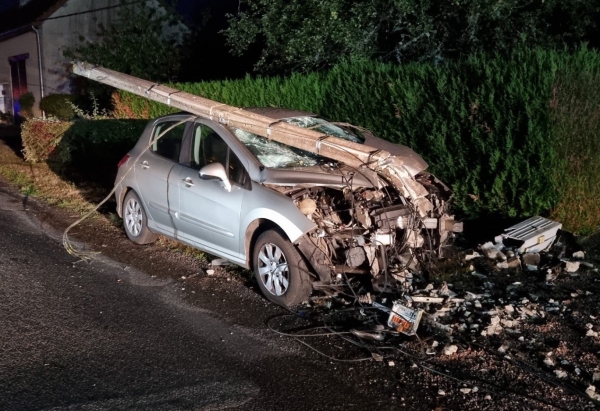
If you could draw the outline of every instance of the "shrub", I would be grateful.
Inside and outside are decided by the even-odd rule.
[[[113,117],[120,119],[146,119],[150,118],[149,109],[149,100],[136,98],[137,96],[129,93],[114,91],[111,97],[113,106]]]
[[[60,144],[59,156],[55,158],[61,166],[69,166],[80,174],[96,181],[103,180],[113,181],[117,170],[116,166],[119,160],[135,145],[147,124],[147,120],[98,119],[100,120],[76,120],[66,133]]]
[[[40,103],[40,109],[44,111],[46,115],[55,117],[61,120],[71,120],[74,116],[74,112],[71,104],[76,101],[77,97],[69,94],[52,94],[54,95],[45,96]]]
[[[595,207],[600,189],[595,182],[600,179],[599,92],[595,85],[600,77],[600,53],[583,48],[577,52],[517,49],[508,58],[487,54],[438,66],[417,63],[401,65],[385,64],[362,60],[345,62],[324,73],[291,76],[287,78],[263,78],[174,85],[178,89],[234,106],[279,106],[316,112],[332,120],[348,122],[368,128],[383,138],[410,146],[428,161],[431,170],[454,189],[456,207],[466,217],[475,217],[493,214],[514,217],[551,213],[565,222],[566,227],[585,233],[600,226],[600,206]],[[124,92],[118,92],[120,113],[131,113],[137,118],[163,115],[177,110]]]
[[[383,138],[410,146],[430,163],[430,170],[450,185],[455,193],[455,206],[470,218],[494,213],[512,217],[540,214],[551,208],[556,199],[550,174],[543,171],[551,167],[553,152],[549,139],[550,125],[547,103],[553,77],[551,57],[538,59],[534,51],[515,52],[510,58],[502,59],[491,56],[479,56],[453,64],[437,67],[419,64],[382,66],[365,63],[358,65],[343,65],[332,71],[324,112],[328,117],[356,123],[371,129]]]
[[[600,228],[600,183],[600,112],[600,75],[598,67],[600,66],[600,55],[594,60],[580,53],[574,57],[573,68],[560,70],[559,77],[553,88],[550,102],[553,124],[552,130],[554,145],[557,151],[557,166],[552,170],[555,178],[555,184],[559,200],[552,212],[552,216],[574,231],[584,234],[588,234]]]
[[[27,161],[34,162],[40,162],[47,161],[53,153],[56,155],[55,151],[59,145],[67,130],[71,127],[72,123],[53,119],[46,119],[34,118],[24,122],[21,126],[21,135],[24,149],[23,150],[24,156]]]
[[[35,98],[32,92],[27,92],[22,94],[19,98],[19,102],[21,107],[21,114],[26,116],[28,117],[32,117],[33,115],[33,107],[35,103]]]
[[[48,161],[56,164],[60,167],[73,166],[81,168],[96,168],[101,172],[108,167],[115,168],[117,162],[136,142],[147,124],[146,121],[108,119],[104,120],[87,120],[65,121],[54,119],[30,119],[22,125],[23,152],[27,161],[36,162]]]

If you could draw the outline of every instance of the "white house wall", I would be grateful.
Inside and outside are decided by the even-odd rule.
[[[109,27],[113,23],[117,21],[119,12],[118,7],[89,13],[89,11],[119,5],[120,0],[69,0],[47,20],[42,24],[43,48],[42,53],[44,57],[44,83],[45,95],[68,93],[72,91],[72,76],[69,72],[70,62],[64,55],[65,50],[74,48],[81,45],[80,37],[89,42],[96,42],[98,38],[97,33],[99,24]],[[181,24],[169,29],[174,33],[184,33],[190,30]],[[76,13],[84,13],[77,15],[60,18],[56,18]],[[159,2],[154,2],[153,6],[158,6]]]
[[[35,33],[32,31],[18,36],[2,42],[0,49],[0,83],[8,83],[7,95],[12,92],[11,83],[11,72],[8,57],[29,53],[29,57],[26,61],[25,67],[27,80],[27,87],[29,92],[32,92],[35,98],[34,111],[34,115],[40,115],[39,104],[41,96],[37,42]]]
[[[70,93],[72,89],[71,81],[72,77],[68,70],[70,62],[64,55],[65,50],[81,45],[80,36],[87,41],[97,41],[98,24],[108,25],[117,18],[118,9],[114,8],[92,12],[88,11],[118,5],[120,0],[69,0],[47,20],[42,25],[42,32],[44,84],[45,95],[54,94]],[[77,15],[61,18],[57,18],[75,13],[84,13]]]

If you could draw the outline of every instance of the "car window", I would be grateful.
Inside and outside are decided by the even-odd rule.
[[[232,127],[230,128],[233,133],[265,167],[274,168],[308,167],[322,164],[330,160],[304,150],[298,149],[270,139],[256,135],[256,134]]]
[[[333,162],[332,160],[304,150],[289,146],[285,144],[256,135],[256,134],[232,127],[230,128],[233,133],[250,151],[264,167],[275,168],[283,168],[308,167]],[[303,128],[310,128],[327,135],[336,137],[358,143],[364,143],[365,139],[323,119],[309,116],[302,117],[292,117],[281,120]]]
[[[246,174],[245,169],[239,159],[222,138],[210,127],[204,124],[196,124],[194,127],[191,148],[191,160],[189,166],[195,169],[199,170],[206,165],[216,162],[221,163],[228,172],[228,177],[232,183],[236,183],[240,185],[244,185]]]
[[[158,124],[155,128],[153,133],[151,151],[162,157],[178,162],[186,124],[184,123],[173,128],[161,137],[160,135],[179,121],[169,121]]]
[[[228,170],[230,181],[236,183],[240,185],[244,185],[245,181],[246,175],[245,169],[236,154],[229,150],[229,157]]]

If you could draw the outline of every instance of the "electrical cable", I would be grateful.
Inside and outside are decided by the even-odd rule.
[[[300,334],[288,333],[274,329],[270,323],[273,320],[285,316],[292,316],[289,314],[280,316],[273,317],[267,321],[267,326],[269,330],[275,333],[283,336],[292,337],[318,337],[335,335],[344,334],[351,334],[351,331],[343,332],[338,331],[326,333],[308,334]],[[313,327],[309,329],[323,329],[321,328],[329,329],[325,325],[320,327]]]
[[[93,214],[105,203],[112,197],[120,184],[129,173],[135,166],[137,162],[146,151],[151,148],[154,143],[176,127],[189,121],[192,121],[199,116],[191,116],[172,125],[165,130],[150,142],[143,150],[131,163],[131,165],[123,175],[119,181],[115,183],[113,188],[107,196],[98,204],[94,208],[90,210],[79,219],[73,223],[63,232],[62,241],[64,247],[68,253],[78,258],[82,261],[89,263],[93,260],[96,255],[100,254],[100,252],[93,252],[80,250],[74,246],[69,238],[68,234],[70,230],[82,222]]]
[[[323,352],[302,340],[298,337],[313,337],[318,335],[296,335],[275,330],[271,327],[270,323],[273,319],[288,316],[297,316],[304,319],[296,313],[288,309],[292,314],[285,314],[278,316],[272,318],[267,321],[267,326],[270,330],[282,335],[288,336],[324,357],[337,362],[358,362],[369,361],[373,359],[373,357],[366,357],[354,359],[344,359],[333,357]],[[334,335],[344,339],[344,334],[351,334],[351,332],[342,332],[334,331],[327,327],[332,332],[323,335],[328,336]]]
[[[32,22],[33,24],[37,23],[41,23],[47,21],[76,16],[94,13],[111,9],[129,6],[138,4],[142,3],[151,2],[151,0],[139,0],[128,3],[113,5],[85,11],[72,13],[68,14],[40,19],[36,20]]]
[[[324,357],[337,362],[350,362],[348,363],[357,362],[369,361],[373,360],[373,357],[366,357],[354,359],[342,359],[333,357],[326,354],[307,343],[299,339],[294,337],[295,340]]]

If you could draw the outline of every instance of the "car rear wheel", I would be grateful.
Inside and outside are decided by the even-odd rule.
[[[146,213],[140,200],[136,193],[133,191],[129,191],[125,197],[123,204],[123,223],[126,234],[129,239],[135,243],[140,244],[147,244],[156,241],[157,235],[148,230]]]
[[[297,305],[308,298],[312,290],[312,282],[305,262],[295,247],[276,230],[268,230],[259,236],[254,246],[254,270],[257,281],[261,290],[267,299],[276,304],[287,307]]]

